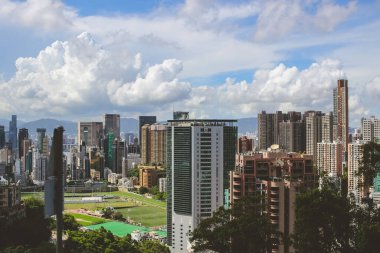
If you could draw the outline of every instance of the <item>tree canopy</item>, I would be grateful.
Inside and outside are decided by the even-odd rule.
[[[377,173],[380,173],[380,144],[374,143],[376,142],[370,142],[363,145],[363,154],[362,158],[360,162],[360,165],[358,173],[359,176],[363,176],[364,186],[365,189],[373,185],[373,180]]]
[[[265,212],[265,207],[262,197],[250,195],[243,198],[232,205],[230,209],[225,209],[222,207],[214,213],[212,217],[203,219],[191,235],[191,240],[193,244],[193,248],[195,252],[201,251],[210,250],[222,253],[228,252],[266,252],[270,250],[273,242],[280,240],[280,234],[271,223]]]

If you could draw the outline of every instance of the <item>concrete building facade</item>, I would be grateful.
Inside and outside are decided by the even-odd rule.
[[[237,128],[234,124],[236,120],[195,120],[186,120],[170,121],[167,130],[167,217],[168,242],[172,252],[191,252],[191,245],[189,241],[189,233],[193,231],[204,218],[211,217],[213,212],[224,205],[224,190],[228,188],[228,171],[234,168],[237,138]]]
[[[103,137],[103,123],[101,122],[78,122],[78,146],[79,146],[84,142],[86,146],[93,147],[98,147],[100,146],[100,142]]]
[[[343,163],[343,143],[339,141],[329,142],[324,142],[324,141],[317,144],[317,166],[319,173],[324,172],[328,174],[336,177],[342,175]]]

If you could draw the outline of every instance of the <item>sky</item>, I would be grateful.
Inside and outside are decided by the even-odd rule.
[[[43,118],[52,118],[70,120],[95,120],[105,113],[118,113],[123,117],[137,117],[141,115],[157,115],[159,120],[170,119],[173,110],[190,111],[192,118],[232,118],[255,117],[262,109],[268,112],[293,110],[302,111],[311,110],[332,111],[332,91],[339,78],[349,79],[349,117],[351,126],[359,126],[361,117],[380,116],[380,110],[380,0],[357,1],[311,0],[244,0],[240,1],[194,0],[179,1],[171,0],[87,0],[30,0],[22,1],[0,0],[0,118],[10,118],[10,114],[17,114],[19,119],[28,120]]]

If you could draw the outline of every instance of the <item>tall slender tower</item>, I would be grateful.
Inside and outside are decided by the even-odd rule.
[[[18,144],[17,141],[17,115],[12,115],[12,118],[10,122],[9,123],[9,141],[12,145],[13,154],[16,154]]]
[[[171,252],[188,252],[191,247],[189,240],[189,233],[193,231],[198,225],[202,219],[213,216],[211,214],[224,204],[225,191],[229,186],[229,171],[233,169],[235,164],[236,143],[237,137],[237,127],[233,125],[237,120],[170,120],[167,129],[167,217],[168,243],[171,247]]]
[[[24,128],[20,128],[22,129],[19,129],[18,138],[18,156],[20,158],[23,156],[24,152],[24,143],[23,141],[29,138],[28,129]]]
[[[105,135],[106,135],[112,132],[114,134],[115,138],[119,138],[120,136],[120,115],[118,114],[105,114],[104,119],[104,127]]]
[[[333,118],[334,128],[334,140],[342,141],[343,147],[344,152],[347,152],[349,140],[349,126],[348,121],[349,123],[348,104],[348,81],[344,79],[340,79],[337,84],[337,88],[335,89],[333,94],[334,102],[334,114]]]

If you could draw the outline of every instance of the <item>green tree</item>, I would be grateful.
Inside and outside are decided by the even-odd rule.
[[[139,194],[143,194],[148,193],[148,188],[147,188],[143,186],[142,185],[139,189]]]
[[[25,200],[25,218],[19,220],[8,226],[0,226],[0,242],[1,248],[9,246],[20,245],[29,245],[29,249],[39,245],[43,242],[49,241],[51,234],[51,226],[52,220],[44,218],[44,205],[41,199],[31,198]]]
[[[354,208],[354,213],[355,213],[353,222],[354,226],[354,236],[352,240],[354,247],[355,252],[362,253],[374,253],[379,251],[378,245],[380,236],[380,209],[370,206],[364,207],[358,206]]]
[[[136,243],[131,240],[130,236],[128,236],[121,238],[115,236],[110,232],[104,229],[103,227],[98,230],[82,232],[84,231],[68,231],[68,238],[65,243],[65,247],[64,252],[71,253],[92,253],[115,252],[120,252],[137,253],[139,252],[135,244]]]
[[[128,170],[127,173],[127,177],[135,177],[139,178],[139,170],[137,166],[136,167]]]
[[[63,217],[63,226],[64,230],[68,230],[77,231],[79,229],[80,225],[75,219],[74,216],[68,214],[64,214]]]
[[[296,203],[296,214],[295,229],[293,237],[294,248],[299,252],[317,253],[322,252],[341,252],[348,253],[353,251],[350,245],[350,238],[352,238],[352,230],[351,223],[353,215],[351,205],[347,198],[328,188],[323,188],[322,190],[314,189],[307,191],[297,196]]]
[[[194,245],[194,252],[200,251],[211,250],[222,253],[225,252],[266,252],[270,250],[273,242],[280,240],[280,234],[271,223],[265,212],[265,204],[262,198],[258,196],[246,196],[232,205],[231,209],[226,210],[222,207],[214,213],[212,217],[202,220],[198,226],[191,234],[191,240]]]
[[[373,180],[377,173],[380,173],[380,144],[378,144],[374,142],[370,142],[368,143],[363,145],[363,156],[360,162],[360,165],[358,173],[359,176],[363,176],[363,184],[364,190],[368,192],[369,187],[373,185]]]
[[[138,245],[138,250],[142,253],[170,253],[170,251],[168,247],[164,245],[157,241],[145,240],[146,241],[139,242]]]
[[[115,220],[124,220],[123,214],[120,212],[115,212],[112,214],[112,218]]]
[[[157,185],[155,186],[154,186],[149,189],[149,193],[153,195],[157,195],[159,193],[159,189]]]

